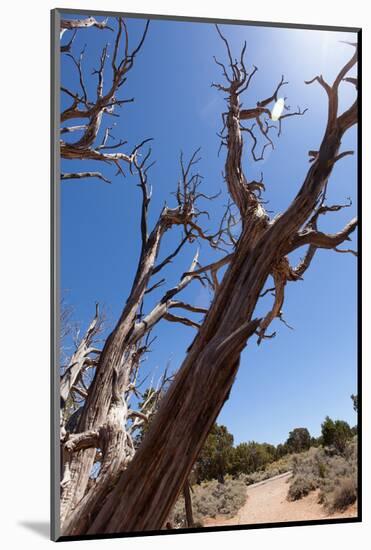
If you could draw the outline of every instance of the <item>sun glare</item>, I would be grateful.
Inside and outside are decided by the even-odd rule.
[[[285,103],[284,98],[279,98],[274,105],[274,106],[271,113],[271,119],[274,121],[278,121],[281,116],[283,112]]]

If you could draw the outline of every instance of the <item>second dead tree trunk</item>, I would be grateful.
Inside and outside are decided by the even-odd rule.
[[[78,72],[81,96],[63,87],[63,91],[74,101],[61,115],[61,123],[77,118],[86,118],[88,124],[61,128],[61,135],[82,131],[82,137],[72,143],[61,142],[61,154],[64,159],[101,160],[103,164],[115,164],[119,173],[123,172],[120,162],[128,164],[131,175],[136,177],[142,196],[140,222],[141,248],[137,269],[133,284],[119,320],[105,342],[102,350],[95,349],[92,344],[98,324],[98,312],[77,347],[62,375],[60,387],[61,397],[61,483],[60,516],[63,534],[72,534],[86,526],[99,509],[118,478],[133,457],[135,451],[132,435],[135,430],[148,422],[169,379],[164,374],[160,387],[145,400],[149,410],[131,410],[128,405],[131,395],[135,393],[141,359],[148,349],[150,331],[161,320],[181,323],[194,328],[200,327],[197,322],[173,312],[179,310],[205,315],[207,310],[178,300],[176,296],[194,280],[203,281],[208,278],[194,273],[199,264],[197,250],[187,273],[182,274],[176,285],[166,291],[149,313],[144,314],[144,299],[147,294],[165,284],[165,277],[153,283],[153,277],[161,274],[187,243],[203,238],[214,248],[226,230],[222,226],[214,235],[206,236],[198,224],[198,219],[203,212],[198,207],[199,200],[212,199],[198,190],[202,177],[193,170],[199,159],[197,150],[186,164],[181,154],[181,177],[175,192],[177,207],[164,206],[152,230],[148,229],[148,212],[152,191],[147,179],[150,166],[151,148],[143,154],[144,146],[151,140],[145,140],[134,148],[130,154],[104,152],[126,144],[123,140],[109,146],[110,128],[105,130],[102,144],[96,145],[96,138],[105,113],[112,114],[114,107],[133,100],[118,100],[116,95],[126,78],[143,43],[148,29],[148,21],[138,46],[130,54],[128,32],[123,18],[118,18],[118,30],[111,59],[112,82],[107,93],[103,92],[104,67],[107,62],[107,46],[103,48],[98,71],[97,98],[93,101],[88,99],[82,68],[83,51],[77,59],[70,53]],[[184,234],[175,250],[159,262],[158,257],[163,236],[175,226],[184,230]],[[62,180],[69,180],[96,177],[107,182],[107,177],[100,172],[62,173]],[[75,403],[76,394],[80,400],[80,407],[70,415],[70,402]],[[98,456],[100,465],[98,475],[92,479],[91,473]],[[94,369],[87,387],[84,383],[84,375],[88,369]],[[74,28],[86,28],[85,21],[74,20]],[[69,21],[62,21],[61,29],[69,29]],[[124,35],[123,58],[119,59]],[[97,28],[113,30],[106,24]],[[87,26],[96,26],[90,17]]]
[[[191,528],[194,527],[193,511],[191,494],[190,485],[188,480],[187,479],[183,486],[183,493],[185,509],[187,526]]]

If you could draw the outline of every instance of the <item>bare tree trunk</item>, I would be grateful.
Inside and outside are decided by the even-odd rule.
[[[132,365],[131,356],[135,344],[144,334],[141,323],[136,323],[137,314],[148,286],[149,281],[153,271],[163,233],[177,222],[178,209],[171,210],[166,208],[162,213],[158,222],[151,234],[145,240],[135,279],[131,293],[121,316],[115,328],[106,341],[100,356],[97,371],[86,398],[78,425],[77,432],[81,434],[88,433],[92,430],[99,430],[106,420],[111,405],[113,376],[116,370],[121,378],[121,385],[120,390],[123,395],[128,388]],[[85,494],[96,453],[96,445],[89,445],[75,452],[69,457],[68,466],[68,475],[62,483],[63,490],[61,500],[61,520],[63,525],[68,515],[72,513]],[[159,314],[153,315],[146,325],[146,331],[166,314],[168,306],[166,300]],[[182,282],[174,289],[174,294],[188,284],[192,280],[188,277],[183,277]],[[100,481],[100,487],[107,483],[108,476],[105,481]],[[154,309],[157,314],[158,307]]]
[[[134,324],[137,312],[144,295],[147,285],[157,254],[161,231],[159,225],[154,233],[152,241],[153,245],[141,259],[132,292],[119,321],[106,342],[101,354],[98,368],[87,397],[77,431],[84,433],[101,425],[106,418],[111,403],[112,389],[112,378],[114,370],[124,366],[126,346],[125,341]],[[62,523],[68,514],[84,496],[96,451],[94,447],[74,453],[70,466],[70,481],[63,491],[61,501],[61,517]]]
[[[138,352],[137,346],[143,337],[162,319],[179,322],[198,328],[198,324],[192,320],[169,313],[170,309],[179,308],[199,313],[208,311],[174,299],[197,275],[193,273],[198,265],[198,251],[193,260],[188,273],[183,274],[178,284],[167,291],[151,312],[144,316],[140,312],[145,294],[151,290],[149,283],[152,276],[160,272],[180,250],[187,241],[198,237],[191,232],[195,230],[202,232],[195,222],[200,214],[195,206],[197,198],[196,192],[200,179],[198,175],[190,175],[189,171],[195,162],[195,152],[187,166],[182,165],[183,176],[182,191],[177,193],[178,206],[174,208],[164,207],[154,228],[148,236],[147,217],[150,194],[147,182],[149,152],[140,163],[135,155],[131,162],[136,170],[142,192],[141,228],[142,246],[136,274],[129,297],[119,320],[100,353],[93,380],[88,389],[74,435],[66,434],[64,429],[61,435],[61,443],[64,448],[61,505],[61,521],[63,531],[70,534],[96,513],[115,480],[132,457],[134,450],[130,435],[125,427],[128,417],[127,413],[122,416],[122,426],[116,421],[118,404],[112,409],[114,373],[118,375],[118,387],[121,395],[127,394],[131,383],[131,377]],[[159,264],[155,266],[163,234],[176,224],[185,227],[190,223],[193,230],[186,230],[186,235],[175,250]],[[86,349],[90,350],[83,339],[75,355],[82,358],[78,363],[74,358],[68,377],[64,377],[61,384],[62,400],[66,401],[86,357]],[[97,448],[101,449],[103,456],[102,466],[96,481],[88,487],[90,475],[96,458]]]

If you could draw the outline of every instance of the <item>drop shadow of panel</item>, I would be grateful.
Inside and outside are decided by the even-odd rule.
[[[49,539],[50,537],[50,526],[49,522],[45,521],[21,521],[17,524],[27,529],[32,531],[37,534],[43,538],[45,538]]]

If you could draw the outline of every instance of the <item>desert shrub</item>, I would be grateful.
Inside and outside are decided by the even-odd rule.
[[[356,434],[348,444],[343,454],[344,458],[351,464],[356,468],[357,466],[357,451],[358,439]]]
[[[319,477],[323,479],[326,477],[326,466],[323,462],[319,461],[318,462],[318,467]]]
[[[191,494],[194,520],[196,525],[202,526],[202,519],[208,517],[215,517],[222,514],[226,517],[233,517],[246,501],[246,485],[241,479],[233,479],[227,475],[223,484],[215,480],[204,482],[199,485],[193,485]],[[183,496],[180,496],[171,513],[169,520],[176,528],[186,527],[186,520]]]
[[[357,438],[355,437],[347,444],[341,454],[334,453],[334,448],[311,448],[308,452],[295,456],[292,461],[293,467],[293,477],[291,481],[288,496],[288,500],[295,500],[307,495],[310,491],[319,488],[319,502],[325,506],[327,510],[332,511],[343,509],[341,506],[347,506],[356,500],[357,460]]]
[[[255,472],[248,474],[240,474],[238,478],[240,480],[246,485],[251,485],[257,483],[266,479],[270,477],[266,471],[262,470],[260,471]]]
[[[327,456],[327,473],[320,486],[321,488],[319,500],[330,512],[343,509],[341,502],[347,502],[345,492],[357,495],[357,438],[355,437],[347,446],[341,456],[337,455],[333,456]],[[349,497],[349,503],[354,503],[355,499]],[[353,490],[349,491],[350,480],[352,481],[351,486]],[[342,488],[344,484],[344,494],[342,499]]]
[[[298,500],[307,495],[313,490],[317,488],[317,485],[314,479],[307,477],[299,477],[294,478],[296,479],[290,485],[287,498],[292,501]]]
[[[294,476],[299,476],[305,478],[316,478],[320,476],[320,467],[323,471],[323,464],[321,467],[318,465],[323,463],[323,453],[322,449],[311,447],[307,452],[293,455],[291,463]]]
[[[354,478],[345,478],[341,480],[339,485],[333,492],[329,500],[328,505],[331,511],[344,511],[349,506],[355,502],[357,498],[357,486]]]
[[[265,470],[269,475],[268,477],[272,477],[275,475],[283,474],[293,469],[293,459],[296,455],[287,455],[268,465]]]

